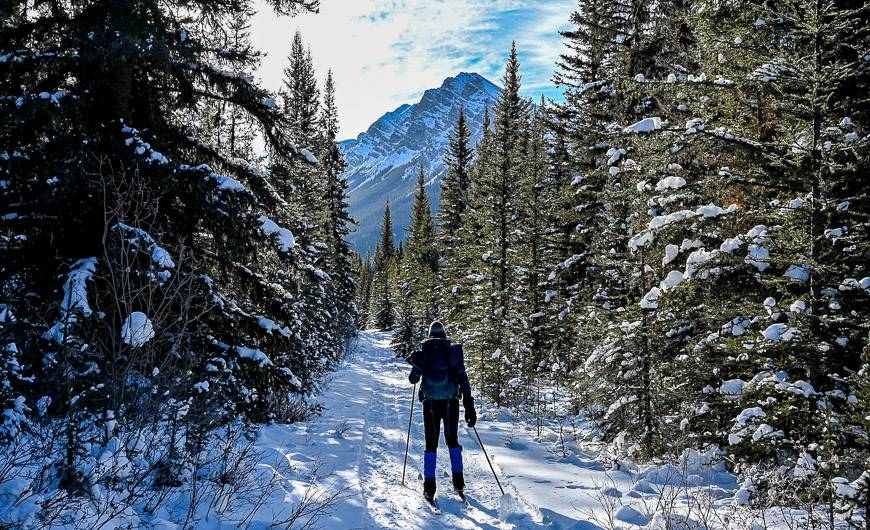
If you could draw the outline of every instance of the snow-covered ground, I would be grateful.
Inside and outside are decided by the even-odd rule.
[[[723,528],[727,518],[731,528],[752,528],[752,514],[735,502],[748,493],[721,465],[709,465],[709,455],[688,453],[681,464],[640,467],[626,461],[609,461],[582,444],[568,442],[564,449],[551,423],[538,438],[536,429],[505,410],[482,406],[478,428],[507,495],[502,497],[471,429],[460,426],[460,442],[463,446],[469,507],[463,506],[451,492],[447,453],[442,441],[438,462],[440,514],[427,509],[422,498],[423,432],[419,404],[415,403],[406,485],[400,484],[412,386],[406,380],[408,366],[389,351],[389,335],[370,331],[361,333],[351,358],[334,375],[318,400],[324,408],[322,415],[305,424],[267,426],[262,432],[257,445],[283,456],[301,476],[318,472],[320,487],[340,492],[340,497],[318,521],[320,527],[332,529],[378,528],[553,529],[592,530],[616,528]]]
[[[86,491],[74,496],[58,486],[51,471],[62,446],[42,448],[52,436],[29,437],[0,454],[0,526],[14,528],[102,528],[313,529],[401,529],[710,530],[779,530],[804,528],[805,511],[783,509],[753,510],[746,506],[754,486],[726,471],[716,454],[687,451],[677,463],[643,466],[609,457],[595,441],[595,431],[579,417],[546,418],[540,431],[530,417],[481,404],[478,429],[506,492],[501,494],[472,431],[459,424],[470,506],[463,505],[451,491],[447,450],[440,444],[438,471],[440,513],[429,510],[422,497],[423,428],[419,404],[415,401],[406,484],[400,484],[412,388],[406,378],[409,367],[390,350],[387,333],[361,332],[351,354],[328,381],[316,401],[321,413],[304,422],[263,426],[252,439],[249,432],[235,425],[225,426],[192,461],[162,477],[163,487],[152,487],[166,453],[166,432],[122,429],[106,443],[90,445],[78,464]]]

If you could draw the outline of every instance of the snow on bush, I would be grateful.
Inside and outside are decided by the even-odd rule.
[[[646,309],[656,309],[658,306],[658,299],[662,293],[661,289],[657,287],[653,287],[644,296],[639,303],[641,308]]]
[[[184,408],[170,402],[149,418],[137,419],[132,430],[129,417],[123,422],[108,421],[112,436],[103,442],[105,430],[92,419],[83,422],[90,435],[73,464],[85,490],[75,493],[61,488],[56,479],[57,464],[65,461],[64,447],[56,443],[55,436],[61,425],[36,425],[13,446],[0,446],[0,527],[23,529],[163,528],[295,528],[294,520],[318,517],[318,512],[335,502],[336,495],[320,482],[315,471],[294,468],[288,459],[275,457],[276,448],[262,447],[250,439],[250,430],[240,424],[231,424],[203,436],[200,430],[183,426]]]
[[[742,393],[746,383],[745,381],[738,379],[732,379],[722,383],[719,390],[720,393],[729,397],[739,397]]]
[[[668,264],[676,258],[680,250],[678,246],[674,244],[667,244],[665,250],[665,256],[663,257],[662,264],[663,266]]]
[[[784,274],[784,276],[790,279],[795,282],[806,282],[809,278],[809,269],[805,266],[801,265],[791,264]]]
[[[677,189],[681,188],[686,185],[686,181],[684,178],[675,176],[669,176],[660,180],[656,185],[656,191],[662,191],[670,189]]]
[[[660,289],[665,292],[672,289],[682,282],[684,278],[684,274],[680,271],[672,270],[667,275],[660,285]]]
[[[89,304],[87,294],[87,282],[92,279],[96,269],[96,256],[77,260],[72,266],[63,287],[64,294],[60,306],[61,311],[60,320],[43,333],[43,338],[60,344],[64,342],[67,330],[66,328],[76,322],[76,313],[80,312],[85,317],[92,315],[92,310]]]
[[[176,266],[170,254],[162,247],[157,244],[153,237],[144,230],[121,223],[118,223],[114,228],[131,235],[129,242],[135,245],[141,243],[148,249],[153,263],[157,267],[163,269],[170,269]]]
[[[90,316],[92,311],[88,302],[86,282],[91,280],[96,269],[96,257],[90,257],[78,260],[72,267],[64,286],[64,296],[61,303],[62,317],[65,318],[74,310],[78,310],[85,316]]]
[[[647,117],[625,128],[625,132],[644,133],[650,133],[662,127],[662,121],[660,117]]]
[[[283,252],[290,252],[295,246],[295,239],[293,233],[288,229],[280,226],[269,218],[261,214],[258,219],[261,225],[262,230],[267,236],[276,235],[278,246]]]
[[[151,320],[142,312],[137,311],[129,314],[122,326],[121,333],[122,338],[125,343],[133,347],[141,347],[155,336],[155,331]]]
[[[792,328],[782,323],[776,323],[769,326],[761,332],[765,339],[772,342],[789,341],[795,337],[799,331],[795,328]]]
[[[236,346],[235,350],[239,356],[253,361],[257,363],[261,366],[271,366],[273,363],[266,354],[259,350],[252,348],[240,346]]]

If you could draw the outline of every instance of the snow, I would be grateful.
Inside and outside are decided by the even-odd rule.
[[[794,338],[798,331],[796,328],[792,328],[785,324],[781,323],[770,324],[762,333],[763,337],[770,342],[774,342],[789,341]]]
[[[155,333],[153,325],[150,319],[142,312],[137,311],[129,314],[121,328],[121,337],[125,343],[135,348],[142,346],[154,337]]]
[[[283,252],[290,252],[295,246],[295,239],[293,234],[289,229],[283,228],[267,217],[261,214],[258,219],[261,225],[261,229],[267,236],[276,235],[278,246]]]
[[[750,319],[746,319],[738,316],[733,319],[728,323],[722,326],[722,331],[730,334],[734,336],[742,336],[745,332],[748,327],[751,323]]]
[[[753,407],[742,410],[735,420],[738,424],[742,426],[747,424],[751,419],[756,418],[761,418],[766,417],[766,413],[759,407]]]
[[[312,154],[310,150],[306,149],[302,149],[301,154],[305,157],[306,161],[312,164],[317,164],[318,162],[317,158]]]
[[[666,265],[674,260],[677,256],[680,250],[679,246],[672,244],[667,244],[665,250],[665,255],[662,261],[662,266]]]
[[[809,271],[807,267],[801,265],[792,264],[788,268],[784,274],[784,276],[790,279],[795,282],[806,282],[809,278]]]
[[[632,237],[629,241],[629,246],[631,250],[636,250],[645,246],[653,241],[654,237],[653,232],[649,231],[644,231]]]
[[[234,192],[243,192],[247,191],[243,184],[232,177],[211,173],[210,178],[216,181],[219,189]]]
[[[647,117],[625,128],[625,132],[646,133],[650,133],[662,127],[662,121],[660,117]]]
[[[665,292],[675,287],[684,280],[684,275],[681,271],[671,270],[667,275],[660,285],[661,290]]]
[[[64,319],[72,312],[76,310],[80,311],[85,316],[90,316],[92,311],[88,302],[87,293],[87,281],[91,280],[96,269],[96,257],[90,257],[78,260],[74,263],[64,286],[64,295],[61,305],[62,315]]]
[[[686,278],[690,278],[700,271],[701,278],[705,277],[710,273],[707,271],[702,271],[702,266],[713,259],[718,255],[718,251],[714,250],[710,251],[700,248],[689,255],[686,260],[686,266],[684,275]]]
[[[724,209],[716,205],[711,204],[699,207],[697,213],[707,218],[720,216],[731,211],[736,210],[736,205],[731,205],[728,209]]]
[[[243,465],[257,472],[253,490],[229,497],[237,508],[219,514],[212,510],[210,489],[220,475],[202,475],[204,502],[187,517],[192,494],[188,486],[171,493],[156,512],[138,504],[110,521],[95,521],[95,509],[109,510],[114,493],[96,486],[75,517],[82,527],[127,528],[273,528],[272,521],[288,515],[304,498],[333,499],[324,509],[304,512],[293,528],[365,529],[570,530],[700,528],[701,511],[711,509],[724,518],[734,513],[734,505],[747,504],[755,487],[749,479],[741,481],[726,469],[721,449],[687,450],[671,463],[639,465],[622,457],[614,457],[593,440],[596,430],[583,416],[565,412],[564,420],[546,416],[540,435],[534,417],[495,407],[479,398],[477,430],[506,494],[501,495],[474,431],[460,423],[459,438],[462,447],[469,506],[464,505],[450,493],[449,460],[442,441],[439,448],[436,474],[440,514],[426,509],[420,493],[424,438],[420,406],[407,379],[408,365],[390,350],[391,335],[367,330],[359,335],[350,354],[310,403],[323,412],[305,422],[261,426],[252,445],[221,435],[210,458],[220,462],[224,447],[252,455]],[[38,529],[41,497],[28,492],[29,481],[5,481],[0,492],[0,525]],[[105,447],[93,447],[93,467],[103,473],[111,471],[122,481],[137,463],[126,459],[116,438]],[[751,436],[760,440],[778,434],[760,420],[766,416],[759,407],[746,408],[735,420],[734,443]],[[801,454],[790,472],[809,476],[819,467],[811,455]],[[399,484],[402,473],[409,407],[413,405],[405,488]],[[841,498],[855,494],[856,484],[836,477],[832,482]],[[609,415],[638,400],[637,396],[620,396],[609,408]],[[722,383],[732,396],[739,395],[746,383],[739,380]],[[198,394],[213,390],[207,380],[192,384]],[[250,348],[235,348],[258,358],[263,353]],[[262,483],[278,478],[278,488],[264,488]],[[575,436],[558,437],[563,428],[573,429]],[[738,520],[733,528],[755,528]],[[24,502],[14,502],[22,492]],[[17,524],[32,517],[30,524]]]
[[[770,255],[770,251],[766,248],[760,245],[754,244],[750,244],[748,247],[748,253],[744,260],[747,264],[755,266],[758,271],[762,272],[771,266],[767,261]]]
[[[629,505],[621,505],[616,511],[614,515],[615,519],[632,525],[641,526],[647,525],[648,519],[641,512]]]
[[[723,382],[719,389],[720,393],[727,396],[736,397],[741,395],[746,384],[747,383],[739,379],[733,379]]]
[[[666,215],[656,216],[651,219],[648,224],[648,229],[657,229],[679,221],[693,217],[695,213],[691,210],[680,210]]]
[[[153,237],[144,230],[121,223],[119,223],[113,227],[133,236],[128,240],[132,244],[142,243],[148,248],[153,264],[159,268],[164,269],[170,269],[176,267],[170,253],[156,243]]]
[[[677,189],[681,188],[686,185],[686,181],[684,178],[675,176],[669,176],[660,180],[656,185],[656,191],[663,191],[669,189]]]
[[[661,289],[657,287],[653,287],[640,301],[640,307],[644,309],[654,309],[658,307],[658,299],[662,293]]]
[[[236,353],[241,357],[251,360],[257,363],[261,366],[270,366],[273,364],[270,358],[264,353],[258,349],[241,346],[237,346],[235,349]]]
[[[721,244],[719,250],[724,253],[731,253],[735,250],[739,249],[742,244],[742,240],[738,238],[726,238]]]

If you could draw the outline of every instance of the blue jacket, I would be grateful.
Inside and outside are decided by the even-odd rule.
[[[413,352],[407,360],[413,367],[409,375],[409,381],[414,385],[422,379],[419,399],[434,399],[471,398],[470,384],[464,364],[464,353],[461,344],[452,344],[448,339],[431,338],[422,342],[420,349]]]

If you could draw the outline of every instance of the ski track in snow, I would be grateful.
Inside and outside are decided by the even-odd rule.
[[[341,491],[341,500],[327,516],[317,521],[318,528],[339,529],[546,529],[596,530],[600,528],[581,516],[594,505],[593,497],[603,485],[622,487],[619,475],[606,474],[598,461],[590,460],[561,461],[525,431],[513,426],[508,414],[482,413],[478,428],[508,496],[502,498],[472,430],[460,423],[460,442],[464,448],[464,460],[469,506],[465,506],[452,491],[448,453],[441,436],[437,469],[439,514],[426,507],[422,494],[423,427],[420,405],[416,398],[405,486],[400,485],[412,386],[407,381],[408,366],[391,352],[387,333],[362,332],[347,362],[335,373],[317,401],[325,408],[322,414],[309,421],[291,425],[272,425],[264,428],[257,443],[261,448],[277,451],[300,475],[318,469],[328,477],[317,482],[323,487]],[[288,495],[287,502],[298,501],[298,495]]]

